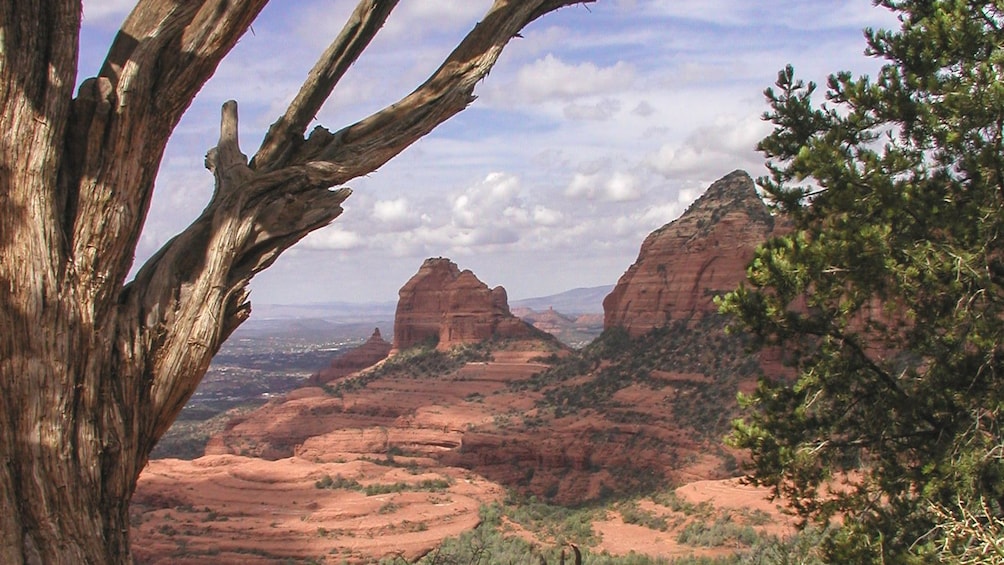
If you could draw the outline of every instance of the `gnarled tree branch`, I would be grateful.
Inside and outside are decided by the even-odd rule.
[[[323,54],[310,72],[305,82],[283,116],[271,126],[253,160],[253,167],[259,170],[271,170],[284,164],[289,153],[301,142],[307,126],[327,99],[343,75],[358,58],[385,22],[390,13],[397,4],[399,0],[361,0],[338,36]]]
[[[247,168],[236,145],[236,105],[225,104],[220,145],[206,158],[217,179],[215,196],[198,220],[148,261],[135,280],[131,296],[139,310],[158,313],[164,337],[148,342],[152,359],[171,355],[172,361],[149,368],[156,392],[155,431],[164,431],[193,390],[222,340],[221,328],[234,328],[246,317],[245,287],[252,276],[272,263],[286,249],[315,229],[325,226],[343,211],[340,205],[351,192],[348,188],[330,192],[329,188],[371,172],[474,101],[473,89],[495,63],[504,46],[535,18],[563,6],[584,3],[580,0],[496,0],[489,12],[424,84],[400,101],[333,135],[319,128],[305,141],[289,134],[319,102],[317,96],[337,80],[337,70],[352,58],[340,59],[339,53],[355,51],[370,33],[360,33],[331,48],[314,69],[327,69],[320,79],[308,78],[308,84],[265,139],[262,168]],[[181,338],[191,339],[196,318],[214,320],[217,325],[194,332],[210,346],[205,350],[179,345]],[[364,0],[358,12],[370,9],[370,0]],[[229,166],[242,173],[229,179]],[[183,374],[198,374],[197,378],[179,377]],[[366,28],[375,31],[376,19]],[[384,4],[372,9],[388,9]]]
[[[60,174],[65,200],[67,240],[70,246],[68,283],[85,290],[80,297],[96,319],[105,319],[132,264],[133,253],[149,207],[155,178],[170,134],[198,92],[268,0],[194,0],[183,2],[141,0],[129,15],[117,35],[97,78],[82,82],[67,138],[86,141],[85,147],[74,144]]]

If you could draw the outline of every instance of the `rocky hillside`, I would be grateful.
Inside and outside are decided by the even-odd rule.
[[[620,279],[614,289],[604,300],[605,328],[622,327],[633,337],[675,321],[693,319],[714,311],[713,296],[736,288],[745,275],[745,268],[758,244],[770,237],[776,223],[761,198],[757,195],[753,181],[745,171],[735,171],[715,182],[677,219],[654,231],[643,242],[637,259]]]
[[[628,500],[695,481],[734,476],[738,454],[727,451],[720,441],[736,411],[736,392],[752,388],[766,361],[747,355],[743,336],[724,334],[725,321],[711,309],[711,293],[730,289],[740,282],[753,247],[771,233],[774,224],[745,173],[736,172],[715,183],[682,217],[648,236],[637,259],[605,302],[607,327],[602,336],[580,351],[574,351],[512,316],[501,287],[492,290],[447,259],[429,259],[402,289],[395,322],[394,354],[379,365],[298,390],[238,419],[212,440],[205,458],[190,463],[192,470],[161,464],[139,481],[135,519],[143,523],[136,543],[207,547],[212,544],[173,534],[158,521],[168,505],[191,507],[185,473],[218,473],[213,484],[231,482],[231,490],[195,508],[207,517],[225,512],[229,520],[244,520],[255,528],[289,528],[291,537],[265,529],[269,555],[276,555],[283,539],[313,538],[314,547],[353,562],[371,562],[392,547],[408,547],[407,559],[433,547],[442,534],[427,533],[441,520],[467,528],[476,521],[474,500],[498,501],[505,491],[510,501],[533,500],[576,506],[589,502]],[[260,490],[268,506],[231,508],[237,498],[254,498]],[[340,492],[310,501],[310,483]],[[540,322],[560,326],[564,317],[550,311]],[[257,534],[247,533],[240,543],[254,545]],[[210,525],[209,529],[233,533],[236,528]],[[298,521],[281,517],[297,513]]]

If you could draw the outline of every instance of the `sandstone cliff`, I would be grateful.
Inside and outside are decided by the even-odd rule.
[[[313,386],[320,386],[336,379],[341,378],[369,367],[386,358],[391,351],[391,344],[382,338],[379,328],[376,328],[370,338],[360,346],[345,353],[335,358],[329,366],[312,375],[309,380],[309,384]]]
[[[766,240],[774,232],[775,220],[756,192],[754,183],[747,173],[737,170],[717,181],[677,219],[651,233],[643,242],[637,259],[622,276],[613,290],[604,301],[604,328],[623,327],[634,337],[672,322],[696,318],[715,310],[713,296],[735,289],[745,277],[745,269],[757,245]]]
[[[396,311],[393,350],[398,351],[428,342],[436,342],[439,350],[447,350],[458,345],[480,342],[493,337],[520,338],[535,335],[535,330],[510,312],[505,289],[500,286],[490,289],[469,270],[460,271],[456,264],[445,258],[430,258],[425,261],[418,271],[399,291],[399,301]]]

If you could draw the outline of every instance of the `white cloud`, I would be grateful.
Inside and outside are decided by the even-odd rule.
[[[452,215],[454,224],[463,228],[473,228],[482,225],[491,218],[510,207],[521,207],[522,203],[518,199],[520,188],[519,178],[513,175],[499,172],[488,173],[484,180],[468,189],[454,198],[452,208]]]
[[[569,100],[574,98],[622,91],[629,88],[635,77],[635,71],[632,65],[621,61],[605,68],[590,62],[575,64],[566,63],[551,53],[543,58],[524,66],[518,71],[513,89],[506,89],[506,96],[511,100],[534,103],[550,100]]]
[[[486,13],[491,4],[488,0],[415,0],[399,5],[388,20],[383,33],[398,38],[408,38],[413,39],[446,29],[462,29],[466,31],[476,19]]]
[[[332,225],[313,232],[304,238],[298,245],[299,248],[318,250],[349,250],[358,248],[363,246],[363,238],[358,234],[354,232],[341,229],[336,223]]]
[[[670,222],[679,217],[693,198],[688,199],[684,197],[685,192],[681,191],[677,201],[649,207],[645,209],[637,219],[646,226],[660,226]]]
[[[373,209],[373,216],[378,220],[386,222],[393,222],[398,221],[408,216],[407,201],[404,197],[391,200],[380,200],[375,203]]]
[[[373,205],[372,217],[378,224],[375,228],[379,231],[389,231],[394,232],[412,229],[420,225],[422,220],[406,197],[400,197],[390,200],[377,200]]]
[[[621,171],[608,172],[604,171],[588,173],[579,172],[574,174],[563,194],[570,199],[577,200],[596,200],[610,202],[624,202],[638,200],[641,196],[638,178],[633,174]]]
[[[572,198],[581,198],[591,200],[596,198],[599,193],[600,181],[598,173],[575,173],[564,192],[565,196]]]
[[[574,120],[608,121],[614,117],[621,107],[620,101],[612,98],[604,98],[593,104],[585,103],[572,103],[564,107],[564,114],[568,119]]]
[[[532,217],[533,222],[542,226],[557,226],[563,219],[563,214],[559,211],[551,209],[541,205],[538,205],[533,208]]]
[[[763,163],[763,159],[755,150],[756,143],[770,132],[770,125],[755,116],[738,117],[732,116],[721,116],[712,123],[697,128],[680,144],[664,144],[656,151],[646,157],[646,163],[653,169],[668,178],[695,177],[708,178],[710,172],[720,170],[723,164],[729,164],[734,168],[743,168],[759,170]]]
[[[606,193],[610,201],[621,202],[637,200],[640,196],[637,180],[633,175],[622,172],[615,172],[606,183]]]

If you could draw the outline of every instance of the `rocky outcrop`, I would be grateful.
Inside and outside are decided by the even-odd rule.
[[[386,358],[391,351],[391,344],[382,338],[379,328],[376,328],[370,338],[360,346],[334,358],[328,367],[312,375],[309,380],[309,384],[313,386],[321,386],[327,383],[367,368]]]
[[[673,321],[692,319],[716,310],[713,300],[714,296],[734,289],[745,277],[745,270],[757,246],[771,236],[775,229],[775,219],[757,193],[753,181],[746,172],[736,170],[717,181],[677,219],[651,233],[643,242],[637,259],[622,276],[613,290],[604,301],[604,328],[623,327],[634,337]]]
[[[395,322],[393,350],[398,351],[425,343],[436,342],[438,349],[446,350],[458,345],[480,342],[493,337],[510,338],[531,337],[536,331],[509,311],[506,290],[500,286],[490,289],[469,270],[461,271],[455,263],[445,258],[430,258],[425,261],[418,271],[400,290]]]

